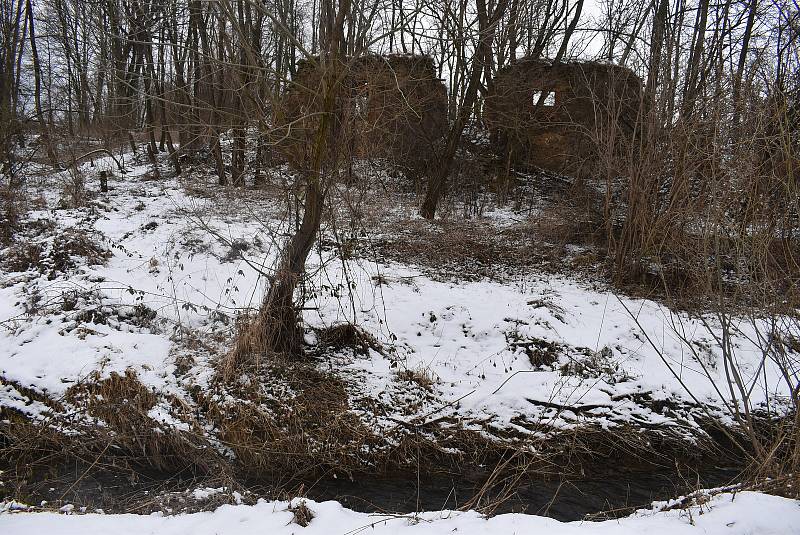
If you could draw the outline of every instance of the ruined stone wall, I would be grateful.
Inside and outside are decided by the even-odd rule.
[[[642,82],[633,72],[626,68],[608,64],[592,63],[551,63],[543,60],[523,59],[498,71],[485,101],[484,116],[495,151],[518,167],[538,166],[552,171],[579,176],[590,176],[606,170],[608,159],[601,161],[601,156],[609,151],[621,153],[630,149],[634,137],[642,94]],[[537,106],[542,91],[547,95],[541,105]],[[613,138],[607,135],[612,127],[616,131]]]
[[[447,99],[445,86],[436,76],[433,60],[426,56],[398,55],[381,56],[371,55],[346,60],[340,64],[340,86],[335,106],[340,124],[335,142],[341,144],[348,155],[357,158],[387,158],[397,165],[416,172],[423,170],[430,162],[438,142],[444,136],[447,126]],[[313,61],[301,61],[286,94],[280,119],[280,149],[292,164],[301,167],[307,164],[319,118],[314,112],[323,108],[320,89],[321,73]]]

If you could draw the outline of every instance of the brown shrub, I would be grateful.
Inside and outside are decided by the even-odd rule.
[[[0,186],[0,245],[8,244],[19,227],[21,219],[25,210],[24,196],[22,190],[17,189],[6,186]]]

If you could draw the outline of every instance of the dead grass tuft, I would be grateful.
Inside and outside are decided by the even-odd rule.
[[[105,437],[113,443],[117,452],[138,463],[160,469],[174,469],[178,467],[190,467],[204,471],[219,460],[202,434],[163,425],[148,414],[158,403],[179,421],[188,422],[190,428],[195,427],[192,409],[175,396],[158,396],[150,389],[140,382],[135,372],[129,369],[123,374],[112,372],[108,378],[100,379],[97,374],[87,380],[72,386],[66,391],[65,400],[101,421],[112,437]]]
[[[117,429],[135,434],[140,430],[144,419],[149,420],[146,413],[154,407],[157,401],[156,395],[138,380],[136,373],[129,369],[122,375],[114,372],[106,379],[101,380],[96,376],[88,381],[77,384],[69,388],[66,393],[66,400],[76,405],[86,407],[90,414],[107,422]]]
[[[359,355],[368,356],[370,349],[383,354],[383,347],[373,336],[356,325],[349,323],[343,323],[315,330],[318,338],[316,349],[323,352],[332,351],[336,352],[345,349],[352,349]]]
[[[437,382],[436,378],[430,370],[422,368],[417,369],[406,369],[395,372],[396,380],[403,382],[412,383],[429,392],[433,391],[433,387]]]
[[[290,506],[288,510],[293,513],[292,523],[294,523],[302,527],[307,527],[311,522],[315,516],[312,510],[306,504],[305,500],[300,500],[296,505]]]
[[[242,314],[237,316],[235,326],[236,334],[234,347],[217,361],[216,369],[218,378],[227,383],[247,375],[260,376],[269,362],[302,359],[304,334],[302,329],[298,310],[294,304],[281,303],[274,306],[264,304],[256,314]]]

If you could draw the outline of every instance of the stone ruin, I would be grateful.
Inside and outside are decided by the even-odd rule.
[[[635,137],[643,90],[642,81],[629,69],[615,65],[589,62],[555,63],[539,59],[522,59],[498,71],[485,100],[484,118],[495,152],[518,168],[540,167],[555,172],[577,176],[593,176],[609,170],[608,166],[620,161],[623,152],[630,150]],[[611,158],[603,160],[600,145],[611,147]]]
[[[338,66],[343,72],[341,78],[343,86],[338,93],[336,106],[342,125],[335,143],[341,143],[350,155],[356,158],[384,158],[413,174],[421,172],[429,165],[438,142],[443,138],[447,129],[447,92],[444,84],[437,76],[432,58],[427,55],[371,55],[346,59]],[[279,146],[287,160],[295,166],[302,169],[308,165],[318,118],[312,112],[322,108],[319,88],[321,73],[316,61],[302,60],[287,90],[283,105],[281,124],[292,126],[281,128]]]
[[[611,64],[588,62],[553,63],[548,60],[525,58],[499,70],[495,75],[484,102],[483,117],[495,153],[517,169],[539,167],[550,171],[582,177],[617,171],[612,167],[632,153],[643,95],[643,82],[629,69]],[[373,55],[344,59],[340,64],[342,88],[338,92],[335,107],[342,124],[335,143],[354,158],[382,158],[416,176],[429,167],[447,130],[447,89],[437,74],[433,60],[430,56],[397,54]],[[278,130],[278,150],[298,169],[308,168],[319,116],[315,111],[322,108],[320,90],[321,73],[316,59],[300,61],[282,103],[279,124],[288,125]]]

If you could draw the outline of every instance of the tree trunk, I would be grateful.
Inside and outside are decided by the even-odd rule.
[[[305,172],[305,191],[303,219],[298,229],[287,244],[269,290],[256,318],[238,338],[234,349],[225,360],[221,371],[223,379],[230,379],[233,372],[243,364],[257,362],[260,356],[280,354],[296,358],[302,351],[302,336],[297,309],[294,305],[294,292],[304,273],[306,261],[319,231],[327,188],[326,182],[337,176],[338,154],[338,128],[341,111],[336,109],[337,95],[340,88],[339,72],[343,64],[343,49],[341,42],[345,17],[350,9],[350,0],[342,0],[334,20],[333,9],[328,0],[324,8],[331,20],[321,22],[321,29],[327,27],[325,32],[326,54],[320,59],[322,74],[320,86],[321,116],[316,132],[310,169]]]
[[[491,53],[491,47],[494,37],[497,24],[503,16],[509,0],[499,0],[492,18],[488,18],[485,0],[477,0],[479,23],[479,41],[472,62],[470,78],[454,123],[449,130],[444,151],[441,156],[439,165],[430,178],[424,201],[421,207],[421,216],[427,219],[433,219],[440,199],[446,187],[446,182],[452,168],[452,164],[460,142],[463,132],[476,101],[485,62],[489,60]]]
[[[36,42],[34,16],[31,0],[26,0],[26,7],[29,26],[29,36],[31,48],[31,56],[33,65],[35,86],[34,89],[34,96],[35,110],[40,129],[40,134],[41,140],[45,147],[48,159],[53,167],[58,167],[58,160],[54,149],[52,143],[48,126],[45,121],[41,101],[41,67]]]
[[[695,24],[692,50],[690,55],[686,81],[681,109],[681,118],[688,119],[692,116],[697,95],[700,70],[700,65],[703,54],[705,42],[705,35],[707,23],[709,6],[709,0],[700,0]]]
[[[738,127],[740,121],[741,105],[741,90],[743,75],[749,50],[749,45],[752,35],[758,3],[758,0],[750,0],[749,5],[749,12],[737,65],[737,69],[734,77],[733,96],[734,118],[733,116],[734,128]]]

